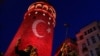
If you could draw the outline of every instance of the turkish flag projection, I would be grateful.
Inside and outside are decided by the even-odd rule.
[[[38,55],[39,56],[51,56],[52,46],[53,36],[54,22],[54,18],[50,16],[51,15],[47,12],[45,12],[42,10],[32,9],[31,11],[27,11],[25,14],[24,19],[17,33],[13,39],[4,56],[17,56],[17,54],[15,52],[15,46],[19,38],[21,39],[21,42],[18,48],[20,50],[26,49],[25,48],[29,45],[33,45],[31,46],[36,47]],[[46,8],[48,6],[47,4]],[[36,4],[38,5],[37,2]],[[41,5],[41,2],[40,3]]]

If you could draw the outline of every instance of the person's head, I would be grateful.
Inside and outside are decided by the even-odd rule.
[[[32,50],[33,46],[32,45],[28,45],[25,49],[26,52],[30,52]]]
[[[31,52],[35,51],[36,53],[37,50],[34,46],[31,51]]]
[[[37,50],[34,46],[31,51],[30,56],[38,56]]]

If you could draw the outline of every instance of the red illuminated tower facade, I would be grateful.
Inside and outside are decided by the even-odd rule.
[[[26,13],[25,13],[23,21],[19,29],[18,30],[18,31],[14,37],[7,50],[4,56],[16,56],[16,54],[14,50],[15,50],[14,48],[16,44],[16,43],[20,37],[21,40],[21,43],[19,47],[20,50],[23,50],[26,46],[31,45],[37,48],[38,56],[51,56],[52,47],[53,35],[55,24],[56,13],[54,8],[49,4],[45,1],[41,0],[38,1],[30,5]]]

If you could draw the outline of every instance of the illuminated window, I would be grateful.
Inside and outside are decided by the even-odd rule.
[[[35,12],[36,15],[38,12]]]
[[[43,16],[45,16],[45,13],[43,13]]]
[[[42,5],[41,4],[37,4],[36,7],[37,8],[42,8]]]
[[[50,25],[50,22],[48,22],[48,25]]]
[[[29,10],[35,7],[35,5],[31,5],[28,10]]]
[[[52,13],[52,9],[50,7],[48,10],[49,13]]]
[[[49,17],[49,20],[51,20],[51,17]]]
[[[48,10],[48,6],[47,5],[43,5],[43,8],[44,10]]]

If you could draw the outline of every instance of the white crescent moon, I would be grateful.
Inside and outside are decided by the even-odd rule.
[[[41,20],[35,20],[37,21],[33,22],[32,26],[32,30],[35,35],[36,36],[40,38],[45,37],[43,36],[38,34],[37,30],[36,29],[37,25],[42,22],[43,23],[45,23],[45,21]]]

